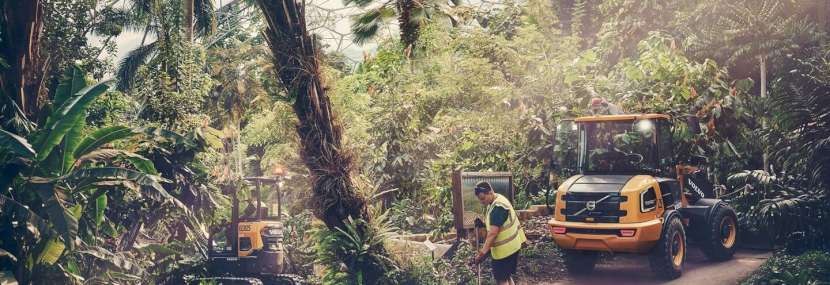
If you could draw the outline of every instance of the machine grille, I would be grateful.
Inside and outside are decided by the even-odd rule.
[[[570,191],[563,195],[563,201],[566,205],[561,210],[561,214],[565,215],[566,221],[583,222],[608,223],[618,223],[620,217],[627,215],[626,211],[620,209],[620,203],[627,201],[627,197],[619,195],[619,192],[572,192]]]

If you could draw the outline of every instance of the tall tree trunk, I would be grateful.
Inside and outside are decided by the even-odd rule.
[[[760,79],[761,83],[760,90],[760,97],[763,98],[767,97],[766,87],[767,89],[766,59],[764,55],[759,56],[760,72]],[[762,160],[763,162],[763,170],[768,173],[770,172],[769,155],[768,151],[766,149],[767,143],[762,144],[763,148]],[[762,124],[762,129],[766,130],[768,126],[767,114],[763,113],[761,120]]]
[[[194,0],[185,0],[184,3],[185,23],[186,21],[185,31],[186,39],[190,44],[193,40],[194,26]]]
[[[257,0],[267,24],[264,36],[270,48],[279,79],[293,103],[293,109],[298,118],[297,132],[301,143],[301,156],[311,175],[313,195],[311,200],[315,216],[323,221],[329,229],[344,228],[347,218],[362,219],[368,223],[353,223],[359,235],[368,233],[371,222],[364,197],[357,193],[350,175],[352,167],[352,155],[342,147],[342,128],[333,114],[330,100],[323,85],[320,72],[318,50],[314,46],[314,42],[307,32],[304,7],[293,0]],[[375,253],[366,260],[356,262],[347,262],[349,272],[356,273],[360,272],[365,284],[377,284],[385,277],[386,267],[380,264],[387,263],[377,256],[387,255],[383,244],[374,244],[367,250]],[[344,253],[335,253],[340,261],[347,261],[354,257]]]
[[[45,101],[46,93],[42,90],[44,73],[47,60],[43,59],[39,53],[40,41],[43,25],[43,6],[41,0],[5,0],[2,8],[3,16],[1,24],[2,30],[2,43],[0,43],[0,55],[10,66],[4,69],[0,78],[0,90],[14,100],[27,116],[32,117],[39,111],[40,101]]]
[[[415,45],[419,36],[419,32],[420,26],[417,19],[413,19],[413,12],[417,5],[416,0],[397,0],[396,4],[398,12],[398,19],[400,31],[400,37],[401,41],[404,46],[404,51],[407,57],[411,56],[414,50]]]
[[[331,109],[331,103],[321,80],[317,51],[307,31],[304,15],[304,8],[293,0],[257,0],[268,24],[264,34],[272,53],[278,76],[288,95],[294,100],[293,109],[299,120],[296,130],[301,141],[301,156],[311,175],[314,193],[312,202],[316,217],[324,221],[329,228],[342,227],[347,217],[369,219],[364,198],[355,191],[350,175],[352,168],[352,156],[342,146],[342,129]]]

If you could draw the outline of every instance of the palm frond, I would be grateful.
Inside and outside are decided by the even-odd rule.
[[[194,0],[194,13],[195,21],[194,26],[196,33],[199,37],[205,37],[211,35],[216,29],[217,22],[216,21],[216,9],[212,0]]]
[[[370,10],[362,14],[356,15],[353,19],[351,30],[354,35],[353,41],[358,44],[363,44],[376,37],[379,30],[384,23],[384,20],[394,17],[395,13],[393,9],[385,6],[383,6]]]
[[[343,0],[343,5],[346,6],[350,5],[354,5],[361,8],[364,8],[369,5],[374,3],[374,0]]]
[[[31,158],[37,155],[35,151],[26,139],[1,129],[0,130],[0,155],[7,151],[13,154],[26,158]]]
[[[134,50],[129,52],[125,58],[119,63],[118,69],[116,72],[116,76],[118,79],[117,89],[120,91],[126,91],[132,88],[139,67],[149,61],[152,56],[157,52],[157,42],[153,42],[139,47]]]

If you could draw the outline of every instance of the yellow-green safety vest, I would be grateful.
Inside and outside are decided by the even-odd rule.
[[[487,208],[485,221],[488,231],[490,228],[490,215],[495,206],[501,207],[509,211],[509,217],[501,227],[490,250],[492,259],[502,259],[507,257],[518,251],[526,240],[525,235],[521,227],[516,213],[508,199],[501,194],[495,193],[496,197],[493,203],[490,204]]]

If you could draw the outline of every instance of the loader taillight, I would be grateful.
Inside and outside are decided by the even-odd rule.
[[[620,236],[625,237],[632,237],[636,234],[636,230],[632,229],[624,229],[620,230]]]
[[[567,230],[566,229],[565,227],[552,227],[552,232],[555,234],[565,234]]]

